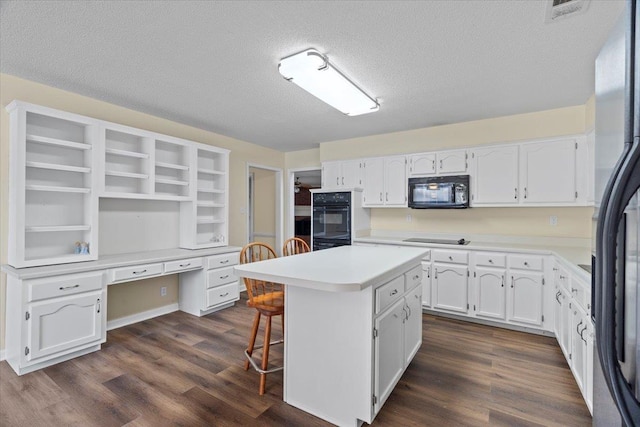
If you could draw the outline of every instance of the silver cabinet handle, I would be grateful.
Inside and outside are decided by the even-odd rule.
[[[432,170],[435,171],[435,160],[432,160]]]
[[[420,276],[419,275],[415,275],[413,278],[413,280],[418,280]]]
[[[524,263],[524,267],[525,266],[529,267],[529,264],[526,260]]]
[[[136,275],[141,274],[147,272],[147,269],[143,269],[145,270],[137,271],[133,271],[132,274]]]
[[[183,267],[181,268],[187,267],[191,265],[191,263],[186,263],[188,264],[180,264],[179,267]]]
[[[382,192],[380,192],[380,201],[383,201],[382,194]]]
[[[441,159],[439,163],[440,163],[440,168],[442,171],[443,167],[443,162]]]
[[[218,277],[221,279],[225,279],[229,277],[228,273],[227,275],[222,276]]]
[[[407,310],[407,314],[406,319],[408,320],[411,315],[411,310],[409,306],[410,305],[405,305],[405,306]]]
[[[449,258],[449,260],[453,261],[453,260],[452,256],[447,257]]]
[[[339,177],[336,177],[336,186],[339,185]]]
[[[575,293],[577,294],[578,293],[578,289],[576,288],[571,288],[571,292],[572,294]]]
[[[580,327],[583,323],[582,319],[578,325],[577,325],[576,329],[576,333],[580,334],[579,327],[580,329]]]
[[[511,288],[514,288],[514,284],[515,280],[513,275],[511,278],[512,279],[511,282]]]
[[[515,194],[514,199],[517,199],[518,197],[518,188],[515,188]]]
[[[527,199],[528,194],[527,187],[525,187],[524,190],[524,198]]]
[[[230,294],[228,293],[230,292],[227,292],[223,294],[220,294],[220,297],[224,297]]]
[[[427,278],[430,278],[430,268],[429,268],[425,271],[427,271]]]
[[[491,259],[489,259],[488,262],[492,264],[495,262]]]
[[[398,293],[397,289],[394,289],[391,293],[390,291],[390,296],[396,295]]]
[[[587,329],[588,328],[586,324],[583,329],[580,332],[580,337],[585,343],[587,342],[585,338],[584,339],[583,334]]]
[[[101,311],[101,303],[99,297],[97,300],[97,313],[100,313]]]
[[[561,293],[559,290],[556,294],[555,298],[559,305],[560,304],[561,306],[561,300],[560,302],[559,298],[561,294]]]
[[[221,264],[226,264],[230,261],[228,260],[224,260],[219,262]]]
[[[437,272],[438,274],[437,268],[435,268],[434,271],[434,278],[437,279],[438,277]]]
[[[344,187],[344,177],[342,177],[342,184]]]
[[[388,192],[386,192],[385,197],[386,197],[386,201],[388,201]]]
[[[77,284],[74,284],[76,285],[72,285],[61,287],[59,287],[59,290],[64,291],[66,291],[72,289],[78,288],[81,285]]]
[[[503,276],[505,275],[501,276],[502,281],[501,282],[501,287],[504,287],[505,281],[505,277]]]

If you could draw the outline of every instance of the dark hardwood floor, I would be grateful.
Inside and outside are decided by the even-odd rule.
[[[282,373],[269,374],[266,395],[258,396],[258,376],[253,370],[243,371],[243,352],[249,335],[253,313],[242,299],[235,307],[201,318],[177,312],[109,332],[103,350],[29,374],[18,377],[5,362],[0,363],[0,425],[7,426],[229,426],[233,425],[252,426],[321,426],[330,425],[282,402]],[[484,326],[423,314],[424,341],[422,347],[374,422],[374,426],[542,426],[591,426],[591,417],[555,339]],[[281,363],[283,346],[274,346],[271,351],[273,363]],[[275,339],[281,336],[281,325],[277,321],[274,327]]]

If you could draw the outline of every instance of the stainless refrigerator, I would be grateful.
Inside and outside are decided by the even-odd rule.
[[[640,345],[636,332],[640,330],[639,253],[640,221],[639,217],[640,155],[640,65],[637,53],[640,36],[636,29],[640,14],[637,0],[628,2],[625,12],[602,49],[596,61],[596,116],[595,151],[596,173],[596,206],[594,217],[596,227],[592,279],[592,313],[595,323],[597,360],[594,364],[593,403],[593,426],[640,426]]]

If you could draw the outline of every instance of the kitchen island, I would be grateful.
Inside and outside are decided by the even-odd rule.
[[[359,426],[364,422],[371,423],[402,375],[422,343],[421,280],[422,276],[421,259],[428,252],[419,248],[403,248],[344,246],[330,249],[238,266],[234,267],[235,275],[285,284],[285,318],[284,399],[287,403],[337,425],[346,426]]]

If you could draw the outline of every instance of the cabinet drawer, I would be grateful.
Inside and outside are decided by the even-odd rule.
[[[541,271],[543,266],[543,258],[539,256],[531,255],[510,255],[509,258],[510,264],[510,268],[528,270],[537,271]]]
[[[148,264],[129,267],[118,268],[110,270],[111,281],[114,282],[129,280],[157,275],[161,274],[163,270],[163,263],[157,263],[155,264]]]
[[[197,268],[202,268],[202,258],[192,258],[190,259],[186,259],[164,263],[164,272],[169,273],[190,270]]]
[[[207,288],[211,288],[237,281],[237,276],[234,275],[233,271],[233,267],[226,267],[213,270],[207,271]]]
[[[500,267],[506,267],[506,255],[504,254],[485,252],[478,252],[475,256],[475,264],[479,266]]]
[[[432,255],[433,261],[437,262],[441,262],[463,264],[468,264],[468,252],[464,251],[435,250],[433,250]]]
[[[90,291],[101,290],[103,283],[102,272],[96,272],[92,273],[74,274],[27,281],[28,291],[28,302],[76,294]]]
[[[239,260],[239,252],[231,252],[233,253],[228,253],[212,256],[206,258],[206,265],[205,263],[207,269],[212,269],[221,267],[230,266],[238,264]]]
[[[412,289],[420,284],[422,279],[422,265],[421,265],[411,270],[404,274],[405,280],[405,289]]]
[[[376,313],[380,313],[403,295],[405,289],[404,282],[404,276],[399,276],[386,284],[376,289],[375,293],[376,309]]]
[[[571,282],[571,294],[577,304],[578,303],[585,311],[590,312],[590,307],[587,305],[590,304],[590,290],[586,284],[572,277]]]
[[[238,285],[236,282],[213,288],[207,290],[207,307],[214,306],[226,302],[232,301],[238,299],[239,293]]]
[[[554,272],[556,284],[567,290],[569,290],[569,274],[565,268],[564,268],[558,264],[556,264],[555,270]]]

